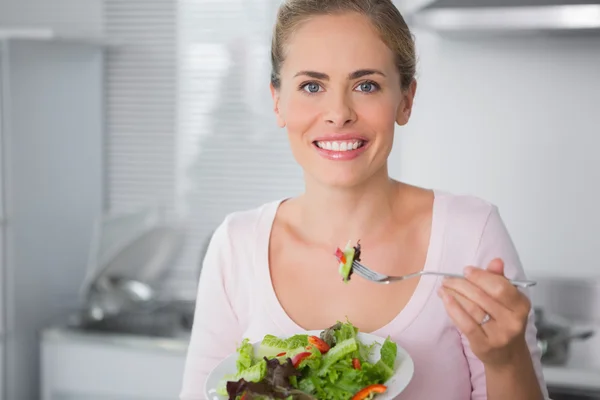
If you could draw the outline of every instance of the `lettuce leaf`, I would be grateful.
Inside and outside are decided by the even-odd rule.
[[[261,358],[266,357],[270,358],[274,357],[278,354],[285,352],[287,356],[291,357],[295,352],[303,351],[308,344],[308,335],[304,334],[298,334],[300,335],[295,335],[287,339],[282,339],[272,335],[265,335],[257,351],[257,356]]]
[[[344,323],[340,325],[339,329],[335,330],[335,333],[336,343],[339,343],[344,341],[348,339],[352,339],[357,337],[358,329],[351,324],[349,323]]]
[[[335,331],[341,328],[341,324],[342,326],[341,322],[337,322],[337,323],[330,327],[324,330],[320,333],[320,338],[324,341],[331,347],[335,346],[336,340]]]
[[[240,346],[238,347],[237,351],[239,355],[236,361],[237,372],[240,373],[246,369],[250,368],[253,364],[253,356],[254,350],[252,344],[250,344],[249,339],[245,338],[242,342]]]
[[[219,383],[217,389],[217,393],[223,395],[227,395],[227,386],[230,381],[236,381],[243,380],[249,382],[260,382],[264,379],[267,374],[267,364],[265,360],[260,360],[252,366],[234,375],[228,375],[223,378]]]
[[[226,385],[226,392],[230,400],[234,400],[245,392],[248,398],[287,399],[291,395],[294,399],[299,398],[310,398],[310,396],[306,397],[298,397],[298,391],[291,384],[290,379],[301,375],[300,371],[294,368],[290,359],[281,364],[278,359],[273,359],[269,360],[265,358],[262,362],[266,367],[266,373],[264,379],[258,382],[253,382],[243,378],[236,381],[229,381]]]
[[[380,351],[380,360],[393,371],[395,362],[397,355],[397,344],[391,341],[389,335],[384,342]]]
[[[319,375],[324,375],[328,372],[327,370],[335,363],[339,361],[354,352],[358,350],[357,340],[353,338],[349,338],[339,343],[328,351],[323,358],[323,362],[321,367],[319,371]]]

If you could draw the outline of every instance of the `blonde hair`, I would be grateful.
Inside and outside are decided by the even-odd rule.
[[[395,62],[400,74],[402,88],[407,89],[414,79],[416,67],[416,59],[414,45],[414,39],[404,19],[391,0],[285,0],[279,8],[272,38],[271,53],[272,70],[271,75],[271,82],[275,88],[279,88],[281,84],[280,77],[280,71],[285,58],[284,46],[291,35],[299,25],[314,16],[338,14],[349,12],[355,12],[368,17],[383,41],[395,55]]]

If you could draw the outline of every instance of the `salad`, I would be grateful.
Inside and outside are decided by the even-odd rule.
[[[342,279],[346,284],[349,281],[353,271],[353,261],[360,261],[361,249],[360,241],[357,242],[356,246],[351,246],[350,241],[349,241],[346,246],[344,250],[337,248],[335,254],[335,255],[339,262],[339,273],[342,277]]]
[[[394,375],[394,365],[397,354],[397,345],[388,338],[381,344],[364,345],[357,337],[358,329],[351,324],[338,322],[331,327],[321,332],[319,336],[300,334],[284,339],[270,335],[266,335],[255,352],[252,344],[245,338],[237,350],[237,374],[225,376],[218,385],[217,392],[231,400],[272,399],[299,400],[358,400],[371,399],[378,394],[386,392],[387,388],[384,383]],[[373,352],[376,345],[380,345],[380,359],[375,363],[368,362],[369,355]]]

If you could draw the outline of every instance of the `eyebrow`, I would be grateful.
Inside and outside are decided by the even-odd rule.
[[[372,69],[360,69],[349,74],[348,77],[351,80],[358,79],[365,76],[372,75],[380,75],[386,77],[384,73],[378,70]],[[313,71],[301,71],[297,73],[296,72],[295,77],[302,76],[302,75],[307,76],[311,78],[323,80],[328,80],[331,78],[327,74],[319,72]]]

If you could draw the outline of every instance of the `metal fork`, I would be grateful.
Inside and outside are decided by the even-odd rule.
[[[412,278],[424,275],[431,275],[461,278],[465,278],[465,275],[430,271],[424,271],[398,276],[389,276],[375,272],[359,262],[355,260],[353,263],[353,271],[358,275],[370,281],[382,284],[387,284]],[[509,280],[512,285],[522,288],[527,288],[536,285],[536,281],[524,280]]]

